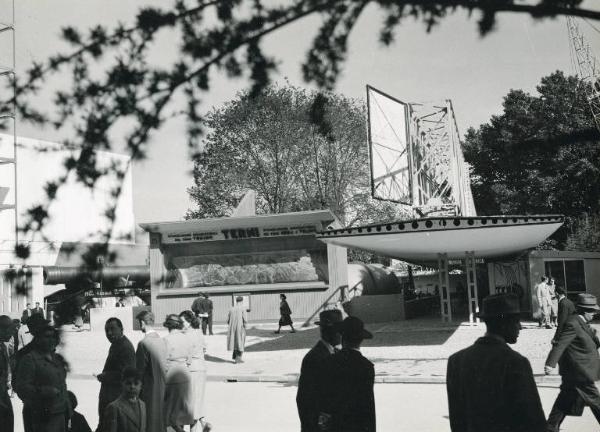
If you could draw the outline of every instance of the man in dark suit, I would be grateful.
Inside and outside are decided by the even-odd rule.
[[[125,367],[131,367],[135,368],[136,364],[135,350],[132,344],[129,340],[123,333],[123,326],[121,321],[117,318],[112,317],[107,320],[105,324],[105,333],[107,338],[111,344],[105,364],[102,372],[96,376],[98,380],[101,384],[99,396],[99,423],[97,431],[103,431],[103,423],[104,412],[107,405],[118,398],[121,392],[121,376],[122,372]]]
[[[36,301],[35,306],[32,310],[32,315],[37,314],[41,315],[44,319],[45,317],[44,309],[41,307],[39,302],[37,302]]]
[[[213,302],[209,298],[208,293],[203,293],[197,298],[196,298],[192,304],[191,309],[201,321],[202,331],[204,335],[206,335],[207,327],[210,335],[213,335],[212,325],[213,307]]]
[[[31,303],[27,303],[25,308],[22,313],[21,322],[26,323],[29,317],[33,316],[33,312],[31,307]]]
[[[579,294],[576,303],[576,313],[570,316],[565,323],[560,335],[546,359],[545,368],[545,373],[550,374],[558,362],[562,382],[559,394],[548,418],[548,431],[558,431],[566,415],[574,415],[578,416],[582,414],[584,405],[588,405],[600,424],[600,394],[594,383],[600,379],[600,357],[598,350],[600,343],[594,329],[590,327],[589,323],[600,310],[595,296],[588,294]]]
[[[374,390],[374,365],[361,354],[360,349],[363,340],[372,338],[372,334],[365,329],[362,321],[356,317],[348,317],[340,324],[343,349],[326,359],[324,370],[324,382],[322,408],[319,419],[322,429],[333,432],[376,432],[376,425]]]
[[[296,400],[301,426],[301,432],[315,432],[319,431],[318,423],[319,409],[320,404],[318,399],[322,396],[323,376],[322,377],[325,360],[332,355],[336,350],[341,341],[339,330],[336,326],[342,321],[342,312],[339,310],[329,310],[319,313],[319,320],[315,324],[320,325],[320,333],[321,337],[319,341],[303,358],[299,380]]]
[[[8,379],[10,372],[9,356],[5,343],[9,341],[12,333],[12,321],[9,316],[3,314],[0,318],[0,423],[2,426],[2,430],[8,432],[13,432],[14,428],[14,418],[11,400],[8,391]]]
[[[545,417],[529,361],[524,357],[507,346],[516,342],[521,328],[519,300],[515,294],[497,294],[486,297],[483,301],[481,317],[485,322],[487,330],[484,336],[477,339],[473,345],[450,356],[447,368],[447,387],[450,425],[453,432],[482,431],[546,432]]]
[[[565,292],[563,288],[558,285],[555,290],[558,300],[557,323],[557,327],[552,342],[554,345],[558,340],[566,322],[569,317],[576,312],[573,302],[566,297]]]

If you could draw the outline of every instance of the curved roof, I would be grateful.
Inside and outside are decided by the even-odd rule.
[[[327,243],[345,247],[361,249],[380,255],[388,256],[408,261],[425,262],[436,261],[439,253],[446,253],[450,259],[464,257],[466,252],[473,252],[477,258],[490,258],[514,255],[536,246],[543,241],[561,226],[564,221],[563,215],[503,215],[499,216],[453,217],[435,217],[368,225],[351,228],[337,229],[319,232],[316,238]]]

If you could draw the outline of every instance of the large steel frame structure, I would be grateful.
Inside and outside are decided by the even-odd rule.
[[[600,132],[600,65],[597,64],[596,59],[589,45],[582,34],[575,19],[571,17],[566,18],[570,40],[575,54],[577,65],[577,73],[582,81],[587,84],[585,87],[586,96],[597,128]]]
[[[471,193],[468,166],[465,162],[460,145],[460,137],[451,101],[447,100],[442,103],[405,103],[367,85],[368,128],[373,198],[400,203],[411,207],[416,216],[439,215],[474,216],[476,212]]]
[[[12,0],[11,5],[12,9],[10,14],[11,18],[11,22],[0,22],[0,37],[10,34],[11,40],[11,48],[12,52],[8,55],[8,64],[0,64],[0,77],[4,77],[12,80],[13,100],[12,106],[7,109],[3,109],[0,115],[0,121],[8,121],[12,123],[12,133],[13,137],[12,154],[4,155],[0,155],[0,167],[12,167],[14,174],[14,187],[13,193],[14,201],[11,205],[3,203],[9,189],[5,187],[0,187],[0,211],[10,210],[14,212],[14,224],[15,246],[18,242],[18,215],[17,204],[18,200],[17,187],[17,147],[16,114],[16,82],[15,78],[16,62],[15,7],[14,0]]]

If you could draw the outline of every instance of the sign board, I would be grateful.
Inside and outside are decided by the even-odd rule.
[[[409,105],[367,85],[368,129],[372,194],[373,198],[410,205],[412,204],[411,152],[409,138]]]
[[[267,227],[259,227],[231,228],[219,230],[190,232],[182,233],[170,233],[163,236],[163,243],[180,243],[199,242],[216,241],[235,240],[255,238],[265,238],[280,237],[309,235],[314,236],[318,229],[317,225],[309,225],[307,226]]]

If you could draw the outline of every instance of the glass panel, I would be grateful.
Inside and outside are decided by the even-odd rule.
[[[565,288],[564,265],[562,260],[558,260],[554,261],[545,261],[545,275],[554,279],[556,287],[561,287]],[[537,280],[536,283],[540,283]]]
[[[299,282],[316,282],[321,281],[327,283],[327,263],[326,250],[293,250],[255,253],[249,254],[234,254],[187,256],[172,257],[167,278],[167,288],[180,288],[264,284]]]
[[[575,261],[565,261],[565,270],[567,281],[567,293],[577,293],[586,291],[585,279],[584,262],[583,260],[577,260]]]

